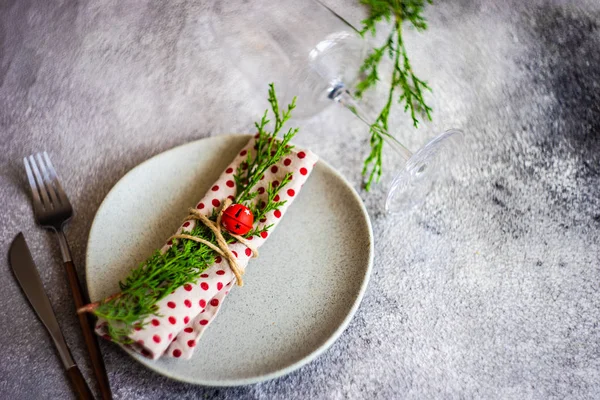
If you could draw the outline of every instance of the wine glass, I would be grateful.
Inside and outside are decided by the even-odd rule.
[[[210,23],[216,38],[221,44],[234,65],[239,68],[256,88],[262,91],[269,82],[274,82],[279,96],[288,104],[295,95],[299,98],[294,116],[301,118],[311,117],[333,103],[342,104],[368,126],[376,120],[352,94],[352,89],[360,79],[360,67],[368,50],[368,44],[349,23],[317,0],[283,0],[274,2],[270,0],[215,0],[210,11]],[[409,209],[424,200],[438,178],[448,171],[448,167],[454,159],[463,136],[461,130],[451,129],[437,136],[413,154],[392,135],[382,130],[381,136],[399,158],[388,192],[385,205],[385,210],[392,213]]]

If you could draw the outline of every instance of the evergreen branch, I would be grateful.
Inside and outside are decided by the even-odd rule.
[[[286,203],[286,200],[282,201],[274,201],[280,191],[292,180],[292,173],[290,172],[285,175],[281,182],[277,186],[273,186],[271,182],[267,185],[266,192],[267,196],[267,200],[260,204],[250,204],[249,207],[253,214],[255,219],[259,221],[266,217],[267,213],[278,209]],[[248,234],[249,237],[253,235]]]
[[[195,282],[205,270],[213,264],[216,256],[214,251],[204,244],[187,240],[174,240],[173,245],[163,254],[158,250],[137,268],[133,270],[125,280],[119,283],[121,294],[101,303],[93,311],[96,316],[107,321],[108,333],[113,340],[124,344],[131,343],[127,337],[134,327],[143,327],[138,323],[146,317],[153,314],[158,315],[156,303],[184,284]],[[209,228],[202,224],[197,224],[190,234],[214,241],[214,234]]]
[[[265,129],[268,123],[266,111],[260,123],[256,124],[258,131],[258,136],[255,145],[255,150],[256,154],[253,158],[249,152],[246,164],[238,168],[235,175],[235,180],[238,185],[238,194],[235,201],[240,204],[249,202],[257,195],[250,192],[258,183],[268,169],[279,162],[282,158],[290,153],[293,147],[288,144],[298,131],[298,128],[290,128],[280,140],[278,136],[283,126],[291,117],[291,112],[295,108],[296,100],[295,96],[285,111],[280,112],[278,101],[275,92],[274,85],[270,83],[269,88],[268,99],[275,119],[273,132],[269,132]],[[259,219],[255,213],[255,219]]]
[[[387,54],[394,64],[391,79],[391,84],[387,101],[374,123],[370,127],[370,141],[371,151],[365,160],[362,173],[369,176],[364,187],[369,190],[373,182],[379,181],[382,173],[382,162],[383,136],[389,136],[388,121],[396,89],[400,92],[397,98],[398,103],[404,104],[404,111],[409,113],[413,122],[413,126],[417,129],[419,122],[419,114],[430,120],[432,109],[425,103],[424,92],[430,89],[426,82],[418,78],[413,71],[404,42],[402,28],[403,23],[407,21],[418,30],[423,30],[427,28],[423,12],[426,4],[431,4],[433,0],[359,0],[369,8],[369,17],[363,21],[363,29],[359,32],[363,36],[368,33],[375,35],[377,23],[381,21],[393,22],[393,30],[388,36],[384,44],[372,50],[370,54],[364,60],[360,70],[364,77],[357,85],[356,94],[359,99],[366,90],[373,88],[379,80],[379,73],[378,68],[383,58]]]

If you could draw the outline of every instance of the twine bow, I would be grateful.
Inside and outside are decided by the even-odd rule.
[[[184,221],[195,220],[202,222],[206,226],[215,234],[217,245],[204,239],[194,236],[186,234],[177,234],[170,237],[169,240],[176,239],[185,239],[195,241],[206,245],[228,260],[230,267],[236,278],[237,286],[243,286],[242,274],[244,274],[244,270],[240,268],[236,257],[230,250],[224,237],[221,231],[221,221],[223,213],[232,203],[231,199],[227,198],[224,202],[215,222],[210,220],[198,210],[191,208],[188,215]],[[239,242],[243,244],[251,250],[254,258],[258,257],[258,250],[246,239],[241,236],[229,232],[229,234]]]

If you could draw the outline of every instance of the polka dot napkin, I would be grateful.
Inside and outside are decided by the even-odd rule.
[[[177,358],[189,359],[204,331],[215,318],[227,295],[236,283],[235,278],[226,259],[217,256],[214,264],[204,272],[196,283],[184,285],[158,303],[160,317],[154,315],[145,321],[143,328],[137,328],[129,336],[135,343],[126,347],[154,360],[164,355]],[[270,181],[275,187],[289,171],[293,173],[292,180],[279,192],[278,197],[287,201],[280,209],[270,212],[265,219],[255,222],[255,226],[274,225],[259,237],[251,238],[254,245],[259,248],[272,233],[276,226],[303,186],[318,158],[310,151],[295,149],[267,171],[256,189],[259,193],[257,201],[267,200],[265,190]],[[236,193],[235,182],[233,178],[234,171],[246,158],[248,152],[254,152],[254,137],[240,152],[207,193],[195,207],[207,216],[228,197],[233,198]],[[228,246],[237,258],[240,268],[245,269],[252,254],[251,250],[241,243],[235,242]],[[108,339],[106,321],[99,319],[96,326],[96,333]],[[189,232],[195,227],[196,221],[187,221],[178,229],[176,233]],[[172,243],[168,242],[160,251],[166,251]]]

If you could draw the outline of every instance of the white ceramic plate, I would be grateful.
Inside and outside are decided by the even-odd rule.
[[[166,358],[154,361],[132,354],[136,360],[159,373],[181,381],[210,386],[230,386],[254,383],[284,375],[311,361],[329,347],[343,332],[357,308],[365,291],[372,266],[373,250],[372,231],[367,213],[361,201],[349,184],[326,163],[319,161],[306,184],[272,236],[261,249],[259,258],[250,262],[244,278],[245,286],[232,290],[218,316],[204,334],[192,359],[187,361]],[[246,135],[224,135],[196,141],[173,149],[149,159],[132,170],[119,181],[105,198],[97,213],[91,229],[87,250],[86,276],[90,296],[93,302],[118,291],[118,282],[157,248],[177,229],[188,208],[198,201],[249,139]]]

